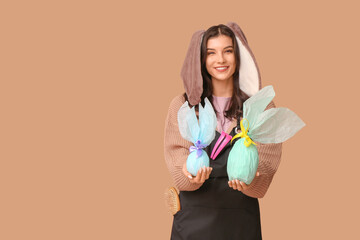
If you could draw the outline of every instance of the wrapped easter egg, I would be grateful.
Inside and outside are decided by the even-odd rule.
[[[203,149],[203,148],[207,146],[203,145],[202,145],[200,141],[195,142],[195,146],[191,146],[190,149],[190,153],[187,159],[186,163],[187,171],[193,175],[194,176],[196,176],[199,169],[203,167],[209,167],[209,158],[207,154]]]
[[[257,171],[259,160],[257,147],[253,144],[247,147],[244,143],[246,139],[245,138],[241,138],[237,140],[233,146],[233,149],[230,151],[227,164],[227,171],[228,177],[230,181],[237,179],[247,184],[251,183],[255,176]]]
[[[189,148],[189,155],[186,162],[187,171],[194,176],[196,176],[199,169],[203,167],[209,167],[209,158],[207,154],[203,149],[207,147],[212,141],[215,137],[215,132],[217,124],[217,120],[216,115],[208,98],[205,98],[204,101],[205,104],[203,108],[200,102],[199,105],[199,121],[197,118],[195,111],[195,106],[190,108],[187,101],[181,106],[179,110],[177,115],[178,119],[179,130],[182,137],[187,140],[195,144]]]
[[[264,111],[268,104],[271,102],[275,95],[275,93],[272,86],[266,86],[251,97],[246,100],[243,104],[243,118],[240,123],[241,131],[232,138],[231,142],[234,143],[228,157],[227,170],[229,180],[237,179],[249,185],[255,177],[259,161],[258,153],[255,141],[263,144],[276,143],[281,143],[292,137],[298,131],[306,125],[294,112],[286,108],[274,108]],[[235,141],[236,138],[241,138]]]

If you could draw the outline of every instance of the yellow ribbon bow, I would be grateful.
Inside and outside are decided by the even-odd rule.
[[[248,147],[252,144],[257,145],[256,143],[251,140],[251,139],[247,134],[249,126],[249,121],[245,118],[244,118],[243,118],[240,123],[241,131],[241,132],[237,134],[231,139],[231,144],[233,140],[240,137],[241,138],[245,138],[244,143],[245,146]],[[247,128],[245,131],[243,124],[244,119],[248,122]]]

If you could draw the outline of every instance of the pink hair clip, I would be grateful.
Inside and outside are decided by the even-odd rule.
[[[232,138],[232,136],[228,134],[223,131],[222,132],[215,145],[211,154],[210,158],[213,160],[215,160],[215,159],[222,150],[226,145]]]

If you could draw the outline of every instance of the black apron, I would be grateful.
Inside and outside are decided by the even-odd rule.
[[[250,197],[237,190],[230,188],[228,184],[227,165],[228,156],[232,146],[230,141],[219,154],[215,160],[210,159],[210,165],[213,169],[209,177],[200,188],[194,191],[180,191],[179,195],[181,208],[174,216],[171,235],[171,240],[255,240],[262,239],[261,231],[260,214],[258,199]],[[216,131],[216,135],[212,143],[204,149],[209,157],[216,142],[220,136],[220,133]],[[230,133],[231,137],[235,135],[235,127]]]

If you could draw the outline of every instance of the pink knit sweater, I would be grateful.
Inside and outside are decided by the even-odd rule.
[[[165,122],[164,137],[164,155],[166,164],[171,175],[174,181],[175,186],[181,191],[193,191],[201,187],[202,184],[191,183],[188,177],[183,174],[182,168],[189,154],[189,147],[194,144],[182,138],[178,128],[177,113],[181,106],[186,101],[182,95],[182,94],[177,96],[171,101]],[[282,143],[274,144],[262,144],[255,141],[259,154],[259,162],[258,169],[260,176],[255,178],[251,183],[248,189],[243,191],[243,193],[251,197],[258,198],[262,198],[267,191],[275,173],[277,170],[280,163],[282,148]],[[233,119],[224,131],[230,133],[237,123],[237,119]],[[266,110],[270,108],[276,107],[273,101],[267,106]],[[218,123],[217,131],[221,133],[220,125]],[[214,107],[216,108],[216,103]]]

